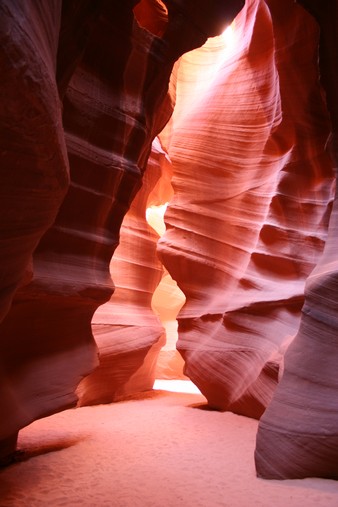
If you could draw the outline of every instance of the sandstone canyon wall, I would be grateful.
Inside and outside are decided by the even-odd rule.
[[[100,364],[93,373],[82,380],[77,391],[80,405],[115,401],[133,393],[151,389],[155,379],[155,368],[158,354],[165,341],[165,333],[160,321],[152,310],[151,303],[154,292],[162,278],[163,268],[156,255],[156,247],[159,236],[146,221],[146,208],[152,204],[152,192],[156,192],[156,186],[161,177],[162,167],[166,162],[166,156],[158,142],[154,142],[142,186],[124,219],[120,232],[120,242],[111,261],[110,270],[116,288],[109,302],[99,307],[93,316],[92,325],[94,337],[100,352]]]
[[[33,274],[32,255],[42,234],[52,225],[69,183],[69,166],[62,126],[62,117],[56,81],[56,62],[61,15],[60,3],[53,1],[43,6],[31,0],[24,3],[7,1],[1,3],[1,26],[0,63],[2,75],[1,90],[1,132],[0,136],[1,150],[1,194],[0,205],[1,235],[0,316],[1,320],[8,314],[15,292],[20,285],[24,286],[31,282]],[[22,330],[15,333],[14,337],[9,339],[1,332],[0,348],[1,428],[0,432],[1,454],[5,454],[12,449],[15,442],[17,430],[32,418],[25,417],[26,384],[34,369],[31,359],[35,362],[34,341],[26,322],[22,322]],[[22,374],[17,373],[21,368]],[[35,402],[30,400],[29,405]]]
[[[223,2],[194,2],[167,1],[168,17],[163,2],[143,2],[135,12],[140,23],[136,22],[133,9],[139,1],[83,1],[22,2],[4,0],[1,4],[1,65],[5,77],[2,87],[1,187],[4,197],[1,203],[1,336],[1,388],[0,401],[2,417],[0,424],[1,455],[13,452],[18,430],[33,420],[75,404],[77,399],[75,392],[80,380],[98,365],[97,348],[92,336],[91,319],[97,307],[109,299],[114,290],[108,264],[118,243],[121,222],[141,184],[153,138],[164,127],[172,111],[172,103],[167,89],[173,63],[182,54],[203,44],[208,37],[219,32],[220,25],[230,21],[243,5],[243,1]]]
[[[167,231],[158,245],[161,259],[188,299],[178,317],[179,325],[178,347],[185,360],[185,372],[201,390],[212,407],[260,418],[270,400],[282,369],[283,352],[297,331],[304,294],[304,284],[323,250],[332,195],[333,168],[325,149],[329,128],[329,120],[318,79],[317,57],[319,30],[314,19],[291,0],[278,7],[278,2],[249,1],[235,20],[233,32],[208,41],[204,47],[182,57],[177,72],[177,100],[170,127],[161,135],[173,165],[173,185],[175,192],[165,216]]]
[[[313,476],[338,479],[338,377],[337,373],[338,351],[337,325],[338,321],[337,244],[338,236],[337,197],[336,193],[329,224],[328,236],[323,253],[317,265],[306,281],[305,292],[305,300],[299,330],[285,357],[285,372],[272,401],[260,422],[257,438],[255,457],[257,472],[262,477],[272,479],[301,478]],[[338,2],[319,2],[315,0],[305,0],[301,2],[317,20],[321,29],[319,57],[321,79],[325,92],[327,106],[330,114],[332,132],[328,142],[328,148],[337,178],[338,160],[338,103],[337,99],[338,81]]]
[[[187,298],[178,316],[178,348],[185,362],[184,371],[202,391],[211,407],[261,418],[255,455],[258,475],[268,478],[302,477],[312,475],[337,478],[337,360],[336,207],[332,166],[337,164],[337,1],[243,0],[136,0],[32,1],[0,1],[0,63],[4,78],[1,86],[0,215],[0,413],[0,457],[13,453],[18,430],[33,420],[70,406],[116,401],[133,392],[152,388],[157,358],[165,338],[160,320],[171,325],[183,300],[173,299],[168,309],[153,295],[169,272]],[[167,203],[165,234],[161,237],[146,223],[146,207]],[[325,146],[331,130],[331,134],[330,156]],[[236,15],[233,27],[222,33]]]

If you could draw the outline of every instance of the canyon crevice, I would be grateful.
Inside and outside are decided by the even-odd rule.
[[[34,420],[70,407],[115,402],[152,387],[156,374],[190,378],[207,398],[209,407],[260,419],[255,457],[258,476],[273,479],[297,478],[312,476],[338,478],[337,281],[337,199],[335,188],[338,154],[337,2],[257,0],[198,0],[54,1],[30,0],[25,2],[2,0],[0,7],[1,128],[0,171],[0,411],[0,455],[5,462],[14,454],[18,431]],[[160,236],[146,220],[147,208],[165,207],[165,232]],[[166,352],[162,349],[178,317],[178,351]]]

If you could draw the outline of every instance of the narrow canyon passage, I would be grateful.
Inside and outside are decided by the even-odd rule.
[[[0,464],[11,464],[0,472],[0,506],[64,505],[171,506],[304,505],[337,505],[337,484],[326,479],[338,479],[338,249],[338,93],[338,0],[0,0],[0,357]],[[155,380],[190,378],[200,393],[171,394],[153,389]],[[159,230],[146,220],[151,209],[165,213]]]

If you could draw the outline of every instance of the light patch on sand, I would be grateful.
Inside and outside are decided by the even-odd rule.
[[[162,390],[171,392],[197,394],[201,394],[200,390],[189,380],[168,380],[156,379],[153,388],[156,390]]]

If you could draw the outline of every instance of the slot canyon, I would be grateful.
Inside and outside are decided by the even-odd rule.
[[[190,379],[206,398],[209,409],[259,420],[254,458],[257,476],[264,479],[338,478],[338,204],[335,189],[338,154],[338,0],[144,0],[0,0],[0,116],[0,461],[7,466],[15,455],[19,431],[35,421],[71,408],[110,404],[152,389],[155,379]]]

